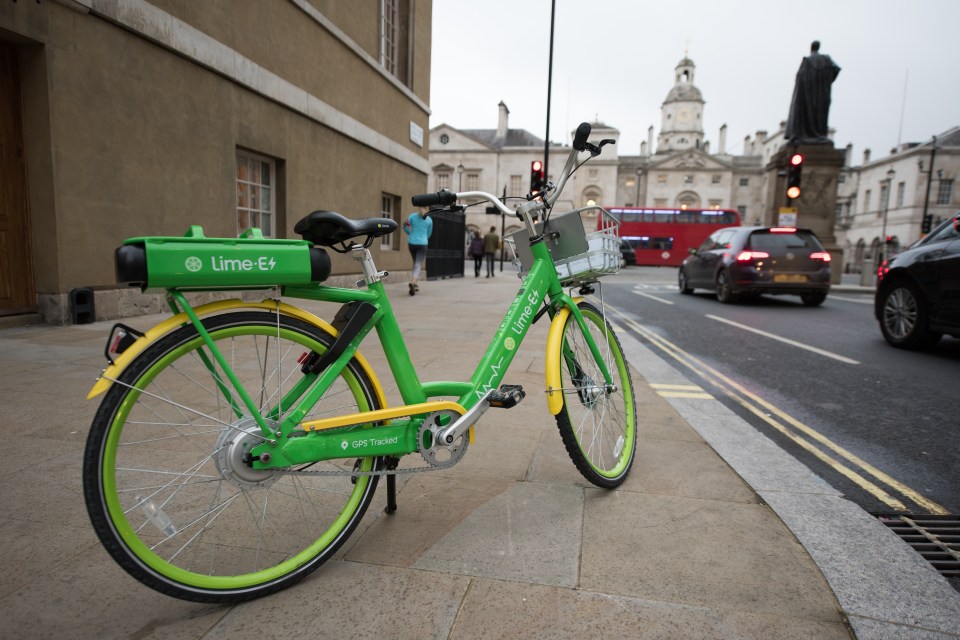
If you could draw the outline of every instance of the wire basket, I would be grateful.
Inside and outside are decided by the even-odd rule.
[[[550,218],[550,231],[560,229],[555,238],[548,234],[547,245],[553,258],[559,279],[564,286],[574,286],[597,281],[602,276],[619,273],[622,257],[618,233],[619,221],[600,206],[589,206]],[[524,229],[504,238],[514,251],[514,262],[517,266],[521,276],[529,270],[532,264],[532,255],[528,249],[529,237]],[[583,226],[581,214],[588,211],[597,211],[597,230],[587,233]]]

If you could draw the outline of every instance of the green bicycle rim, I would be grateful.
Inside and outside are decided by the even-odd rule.
[[[114,480],[117,447],[127,416],[144,388],[172,362],[201,345],[204,341],[199,336],[177,347],[153,364],[136,382],[136,386],[130,390],[111,422],[110,433],[104,447],[102,468],[103,496],[112,525],[133,555],[156,574],[184,585],[206,590],[242,590],[274,581],[294,572],[329,546],[344,529],[360,505],[371,476],[358,476],[353,492],[338,517],[323,535],[299,553],[281,563],[260,571],[234,576],[211,576],[187,571],[164,560],[147,547],[134,532],[123,512]],[[240,335],[277,335],[276,327],[247,325],[215,331],[212,335],[216,338],[228,338]],[[355,377],[344,368],[344,378],[358,402],[361,412],[370,409]],[[292,337],[303,335],[282,327],[279,336],[295,341]],[[364,458],[359,471],[372,470],[373,458]],[[322,352],[326,347],[315,342],[311,347]]]
[[[586,452],[575,429],[571,430],[583,454],[583,458],[594,471],[605,478],[613,479],[619,477],[631,463],[631,457],[629,453],[633,448],[636,435],[635,410],[633,406],[633,395],[629,384],[621,384],[619,391],[624,394],[624,402],[626,426],[623,451],[616,466],[609,470],[603,469],[596,466]],[[621,351],[613,341],[610,342],[620,381],[629,380],[626,362]],[[581,313],[585,319],[589,317],[596,321],[598,327],[602,328],[604,332],[604,339],[609,341],[608,330],[602,318],[590,310],[581,308]],[[580,329],[571,315],[567,324],[578,330]],[[573,422],[568,411],[567,419],[572,426]],[[602,350],[604,345],[598,345]]]

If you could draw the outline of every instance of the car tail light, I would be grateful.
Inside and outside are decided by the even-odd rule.
[[[886,276],[889,271],[888,261],[884,260],[878,268],[877,273],[878,281],[882,280]]]
[[[737,262],[748,263],[760,259],[769,258],[769,253],[762,251],[757,251],[743,250],[736,257]]]
[[[798,230],[794,227],[776,227],[770,229],[770,233],[794,233]]]
[[[816,260],[821,260],[825,262],[831,262],[831,255],[827,252],[815,252],[810,254],[810,258]]]

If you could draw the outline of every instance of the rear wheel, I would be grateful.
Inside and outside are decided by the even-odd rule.
[[[930,331],[927,305],[917,286],[911,280],[899,279],[887,287],[882,294],[880,325],[883,336],[892,346],[908,349],[920,349],[931,346],[941,339],[942,334]]]
[[[735,302],[737,298],[733,292],[728,273],[726,270],[721,270],[716,277],[716,296],[718,301],[722,303],[729,304]]]
[[[636,446],[636,418],[634,394],[629,368],[615,334],[598,309],[586,302],[581,302],[578,306],[593,340],[597,345],[611,375],[614,388],[606,388],[603,376],[573,315],[567,317],[563,330],[562,352],[560,362],[563,397],[563,407],[556,417],[558,428],[568,453],[581,474],[592,483],[603,488],[615,488],[625,480],[633,462]]]
[[[309,465],[309,471],[336,471],[345,475],[289,475],[251,468],[244,453],[266,438],[211,358],[203,340],[190,324],[158,340],[132,361],[109,389],[97,413],[88,438],[83,469],[85,500],[94,528],[108,552],[132,576],[160,592],[186,600],[223,603],[243,601],[277,591],[304,577],[333,555],[358,524],[373,497],[378,476],[352,476],[349,472],[378,470],[382,458],[338,460]],[[204,326],[264,417],[304,377],[298,359],[306,352],[325,353],[334,339],[316,327],[296,319],[263,312],[237,312],[204,319]],[[352,361],[305,419],[379,409],[376,388],[356,361]]]
[[[806,306],[812,307],[821,305],[827,298],[827,292],[823,291],[817,291],[806,293],[800,295],[803,305]]]

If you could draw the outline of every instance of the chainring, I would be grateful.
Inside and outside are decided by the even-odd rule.
[[[464,432],[459,438],[449,445],[439,442],[437,437],[438,433],[461,417],[460,413],[450,410],[440,410],[429,414],[425,419],[418,433],[418,449],[426,462],[435,468],[446,468],[457,464],[465,454],[469,443],[468,433]]]

